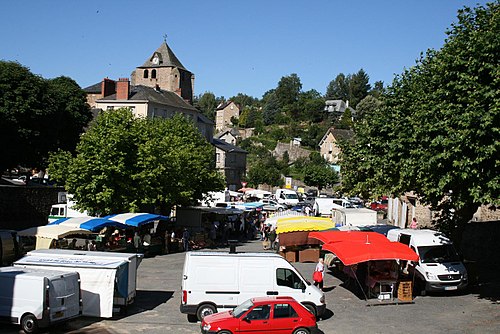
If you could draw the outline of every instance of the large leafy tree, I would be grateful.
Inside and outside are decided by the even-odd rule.
[[[472,9],[467,7],[459,11],[457,23],[452,25],[442,50],[430,50],[412,67],[396,78],[384,98],[384,104],[356,126],[356,138],[353,146],[343,146],[343,186],[348,189],[374,193],[387,192],[398,194],[407,191],[415,191],[423,202],[431,205],[440,215],[436,221],[438,227],[447,232],[456,232],[454,236],[460,236],[462,228],[481,204],[500,206],[500,68],[499,64],[500,42],[498,35],[500,28],[500,2],[495,2]]]
[[[210,92],[205,92],[205,93],[198,97],[195,101],[195,105],[201,112],[204,115],[210,119],[214,120],[215,118],[215,111],[217,107],[218,103],[218,101],[214,93]]]
[[[339,73],[335,79],[331,81],[327,87],[325,98],[328,99],[339,99],[345,101],[349,99],[349,83],[344,73]]]
[[[361,68],[357,73],[345,76],[343,73],[338,74],[336,78],[330,82],[327,88],[325,96],[328,99],[337,99],[345,101],[349,101],[350,105],[354,106],[367,96],[370,90],[369,77],[367,73]]]
[[[202,194],[208,191],[215,191],[223,189],[223,179],[213,166],[213,147],[203,139],[191,122],[179,115],[171,119],[136,119],[127,108],[102,113],[83,136],[77,147],[76,156],[72,158],[66,151],[60,151],[50,157],[50,167],[53,178],[64,185],[68,192],[73,194],[79,208],[98,215],[131,211],[135,212],[140,211],[157,212],[168,214],[171,206],[175,204],[187,204],[202,198]]]
[[[80,135],[92,117],[89,107],[86,102],[86,95],[71,78],[63,77],[47,80],[31,73],[29,69],[15,62],[0,61],[0,140],[3,144],[0,154],[0,170],[18,165],[42,168],[46,167],[48,152],[61,148],[67,150],[74,150]]]
[[[293,105],[298,101],[300,93],[302,88],[302,84],[297,74],[293,73],[291,75],[282,77],[279,82],[275,92],[276,97],[281,108],[288,106]]]

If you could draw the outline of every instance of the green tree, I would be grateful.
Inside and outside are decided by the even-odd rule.
[[[267,125],[274,124],[276,120],[278,113],[280,112],[279,107],[279,103],[275,93],[273,92],[272,92],[267,95],[263,100],[267,101],[264,103],[263,112],[263,120],[265,125]]]
[[[202,192],[223,190],[223,179],[213,166],[213,147],[204,140],[190,121],[181,116],[177,116],[171,119],[135,119],[129,109],[120,109],[101,114],[83,136],[77,147],[76,156],[70,159],[67,152],[61,151],[51,156],[49,167],[54,178],[65,186],[68,192],[72,193],[80,209],[86,209],[90,214],[102,215],[111,213],[144,211],[168,214],[171,206],[175,204],[187,204],[202,198]]]
[[[249,107],[253,106],[257,106],[259,101],[255,98],[251,96],[242,93],[238,93],[237,95],[230,98],[229,100],[240,106],[240,108],[243,108],[249,106]]]
[[[356,105],[356,119],[360,119],[366,115],[368,115],[372,114],[375,110],[381,106],[382,102],[372,95],[368,95]]]
[[[201,113],[207,117],[212,120],[215,120],[215,111],[217,107],[218,103],[218,102],[213,92],[206,92],[200,96],[199,97],[195,102],[195,106],[201,111]]]
[[[18,165],[43,168],[47,166],[48,153],[59,148],[73,151],[81,133],[92,117],[89,107],[86,102],[86,95],[72,79],[65,77],[46,80],[31,73],[28,68],[14,62],[0,61],[0,141],[4,144],[1,151],[0,170]]]
[[[361,100],[367,96],[369,91],[371,87],[369,83],[369,77],[363,69],[360,69],[357,73],[350,76],[348,80],[349,84],[349,102],[352,106],[356,106]]]
[[[331,187],[335,185],[339,180],[338,173],[328,166],[314,165],[307,165],[304,170],[304,181],[307,185],[316,187],[320,190],[326,187]]]
[[[287,76],[281,78],[275,91],[275,94],[279,104],[280,109],[281,108],[292,105],[298,101],[302,86],[300,79],[297,74],[293,73],[291,75]]]
[[[331,81],[327,87],[325,98],[331,100],[337,100],[337,99],[345,101],[349,99],[349,85],[346,77],[343,73],[339,73],[335,79]]]
[[[484,204],[500,206],[499,140],[500,136],[500,68],[498,64],[500,45],[498,34],[500,27],[500,5],[499,1],[472,9],[466,7],[458,12],[458,22],[452,25],[442,50],[429,50],[416,65],[396,78],[384,97],[384,105],[374,111],[369,122],[364,121],[357,125],[354,145],[342,148],[343,186],[349,189],[369,189],[371,193],[382,192],[399,194],[409,191],[415,191],[423,202],[431,205],[441,215],[436,222],[438,227],[445,232],[455,232],[455,237],[460,236],[465,223],[469,221],[479,205]]]

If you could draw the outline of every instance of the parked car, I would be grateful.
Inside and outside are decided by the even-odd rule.
[[[281,204],[280,205],[277,201],[270,199],[263,199],[259,201],[262,203],[264,203],[263,210],[270,211],[281,211],[286,210],[287,207],[285,205]]]
[[[244,302],[231,311],[205,316],[201,324],[201,330],[202,334],[257,333],[310,334],[318,331],[317,327],[316,318],[308,309],[291,297],[281,296],[252,298]]]
[[[311,208],[311,212],[312,211],[311,204],[306,202],[299,202],[299,203],[291,208],[292,211],[303,212],[305,212],[305,207],[307,206]]]
[[[375,201],[370,204],[370,208],[373,210],[379,211],[380,210],[387,211],[388,207],[388,198],[387,196],[383,196],[379,201]]]

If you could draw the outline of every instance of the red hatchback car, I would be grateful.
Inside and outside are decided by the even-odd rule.
[[[201,325],[201,330],[202,334],[268,333],[279,334],[311,334],[317,332],[316,317],[301,304],[291,297],[279,296],[251,298],[230,311],[209,315],[203,318]]]

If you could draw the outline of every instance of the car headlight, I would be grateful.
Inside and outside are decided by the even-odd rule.
[[[204,331],[209,331],[211,327],[211,325],[207,323],[203,325],[202,328]]]
[[[323,294],[320,298],[320,303],[325,304],[325,295]]]
[[[463,274],[462,278],[464,279],[462,280],[468,280],[468,274],[466,270]]]
[[[437,274],[436,276],[435,274],[428,272],[426,272],[426,275],[427,279],[432,280],[438,280]]]

